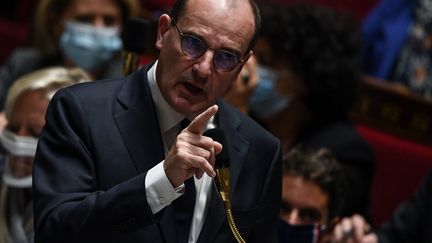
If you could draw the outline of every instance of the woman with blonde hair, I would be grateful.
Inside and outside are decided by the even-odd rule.
[[[77,83],[90,80],[90,76],[81,69],[77,68],[52,67],[32,72],[18,79],[12,86],[8,93],[5,108],[5,114],[7,121],[7,125],[0,134],[0,141],[3,151],[1,160],[4,165],[4,169],[0,185],[0,243],[22,243],[33,242],[33,221],[32,198],[32,162],[36,149],[37,141],[45,123],[45,112],[52,97],[57,90]]]

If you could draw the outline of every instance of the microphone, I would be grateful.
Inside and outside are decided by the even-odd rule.
[[[224,130],[217,128],[213,128],[215,129],[210,129],[204,132],[203,135],[209,137],[218,142],[223,146],[222,151],[216,155],[215,167],[216,173],[215,184],[221,198],[224,204],[225,211],[230,228],[234,236],[239,243],[245,243],[245,241],[242,237],[236,226],[232,213],[231,206],[231,193],[230,173],[229,169],[230,163],[230,157],[226,138]]]
[[[147,44],[147,39],[149,32],[150,27],[150,23],[146,20],[142,18],[136,17],[131,17],[126,21],[122,35],[123,46],[123,50],[122,54],[123,58],[123,72],[125,76],[137,70],[139,65],[139,56],[144,54]]]
[[[213,128],[215,129],[210,129],[204,132],[202,135],[207,136],[220,143],[223,147],[222,151],[216,155],[216,160],[215,164],[216,176],[215,183],[223,202],[230,202],[231,199],[230,194],[230,174],[229,169],[230,163],[230,159],[225,133],[222,129],[218,128]]]

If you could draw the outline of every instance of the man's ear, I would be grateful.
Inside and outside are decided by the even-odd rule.
[[[246,63],[253,54],[253,50],[250,50],[245,56],[243,60],[244,62],[241,64],[243,65],[247,64]]]
[[[156,48],[160,51],[164,43],[164,39],[167,31],[170,29],[171,25],[171,18],[169,15],[165,14],[164,14],[159,17],[157,33],[156,42]]]

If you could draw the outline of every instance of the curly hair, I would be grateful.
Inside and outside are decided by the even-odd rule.
[[[359,89],[360,38],[359,25],[351,15],[342,13],[322,6],[314,5],[297,5],[286,7],[268,5],[261,6],[262,24],[261,35],[270,43],[272,58],[287,63],[287,68],[301,78],[305,85],[307,93],[303,98],[307,106],[318,118],[327,117],[332,119],[336,117],[345,117],[355,100]]]
[[[301,177],[303,180],[311,182],[315,184],[327,195],[329,200],[328,209],[328,217],[330,220],[338,215],[340,209],[342,204],[343,189],[342,187],[344,178],[342,167],[331,152],[325,148],[317,149],[308,148],[301,145],[298,145],[293,148],[284,156],[282,164],[283,171],[283,175],[292,175]]]

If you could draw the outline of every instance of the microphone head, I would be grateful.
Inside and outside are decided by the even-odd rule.
[[[223,130],[219,128],[213,128],[215,129],[210,129],[204,132],[203,135],[211,138],[216,141],[220,143],[223,147],[222,151],[218,154],[216,155],[216,159],[215,168],[218,169],[222,168],[226,168],[230,166],[230,157],[229,153],[228,146],[224,130]]]
[[[139,54],[143,54],[146,48],[147,42],[147,38],[149,34],[150,25],[149,21],[142,18],[136,17],[131,17],[126,21],[123,32],[122,36],[123,46],[124,51],[133,52]]]

